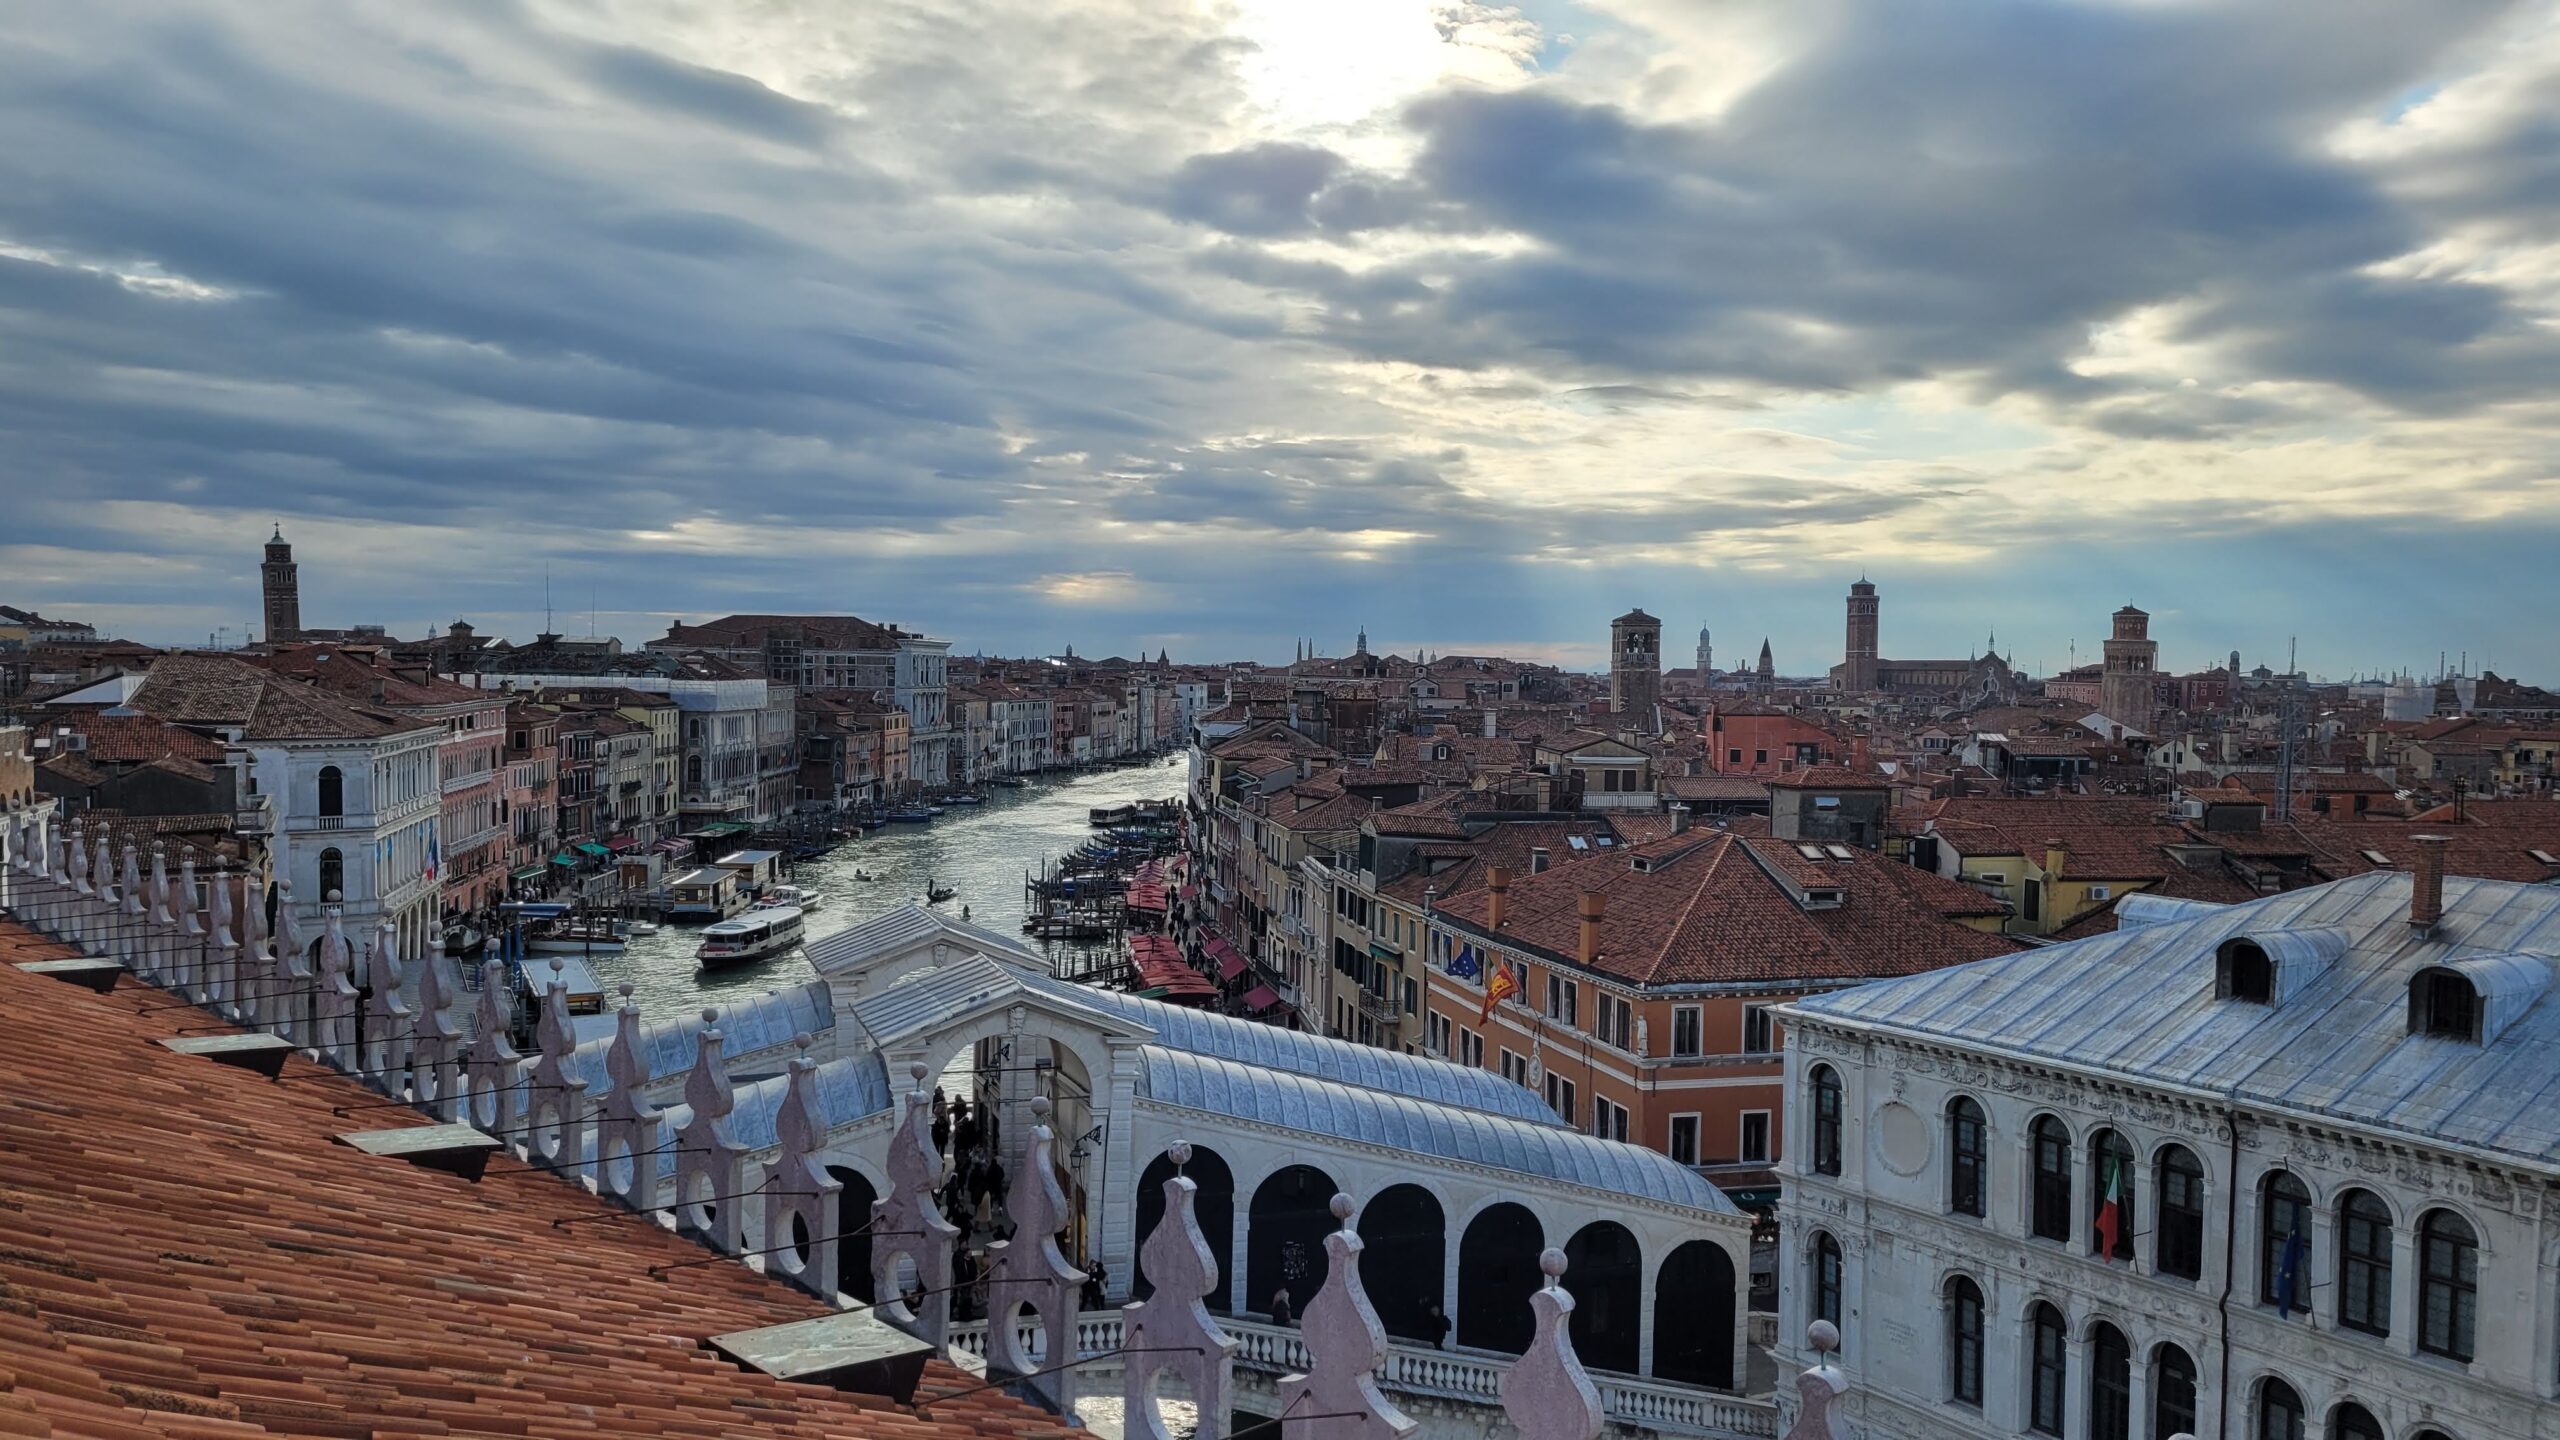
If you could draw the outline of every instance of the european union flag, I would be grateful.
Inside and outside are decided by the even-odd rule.
[[[1471,945],[1462,944],[1450,958],[1446,967],[1447,973],[1456,978],[1473,979],[1481,973],[1481,964]]]
[[[2280,1314],[2288,1317],[2296,1310],[2301,1288],[2301,1269],[2307,1253],[2307,1241],[2298,1226],[2288,1236],[2281,1249],[2275,1288],[2275,1295]],[[2309,1307],[2306,1299],[2298,1308],[2308,1314]]]

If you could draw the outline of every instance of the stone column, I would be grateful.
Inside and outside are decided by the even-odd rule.
[[[2399,1353],[2414,1354],[2418,1331],[2419,1263],[2415,1216],[2408,1223],[2394,1226],[2392,1237],[2391,1299],[2389,1312],[2390,1344]]]
[[[2064,1440],[2091,1440],[2091,1394],[2088,1344],[2083,1335],[2074,1329],[2066,1340],[2063,1398],[2065,1419]],[[2073,1323],[2071,1317],[2065,1315],[2065,1324]],[[2032,1365],[2032,1345],[2028,1362]]]

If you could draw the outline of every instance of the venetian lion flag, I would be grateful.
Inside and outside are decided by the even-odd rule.
[[[1480,1024],[1488,1022],[1496,1004],[1518,992],[1520,985],[1512,966],[1505,962],[1498,964],[1487,982],[1485,998],[1480,1015]]]
[[[2102,1202],[2095,1221],[2099,1255],[2105,1263],[2111,1263],[2118,1245],[2123,1214],[2123,1176],[2116,1156],[2111,1152],[2107,1158],[2107,1168]]]

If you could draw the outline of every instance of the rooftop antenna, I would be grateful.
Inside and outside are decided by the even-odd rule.
[[[2290,823],[2293,817],[2293,794],[2295,779],[2295,758],[2297,711],[2295,683],[2295,656],[2297,641],[2289,636],[2287,672],[2283,679],[2283,689],[2280,699],[2280,740],[2276,781],[2277,808],[2276,820]]]
[[[544,634],[550,634],[553,630],[553,612],[551,596],[551,581],[550,566],[546,562],[545,575],[545,618]]]

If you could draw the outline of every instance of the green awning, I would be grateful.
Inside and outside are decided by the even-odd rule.
[[[1169,993],[1165,986],[1154,986],[1134,992],[1129,992],[1136,998],[1161,999]]]
[[[557,866],[572,867],[577,863],[575,857],[566,850],[551,857],[550,863]]]
[[[1392,963],[1400,964],[1403,959],[1403,952],[1397,948],[1373,939],[1369,946],[1370,953],[1375,958]]]
[[[1747,1210],[1762,1211],[1774,1209],[1779,1202],[1781,1191],[1776,1187],[1727,1188],[1725,1195],[1739,1207]]]
[[[697,833],[708,836],[721,836],[751,833],[753,826],[741,822],[721,821],[703,826]]]
[[[608,847],[592,842],[579,842],[574,847],[577,852],[597,858],[611,859],[613,853]]]
[[[546,872],[542,866],[536,865],[518,869],[512,872],[511,878],[518,882],[527,882],[542,879]]]

